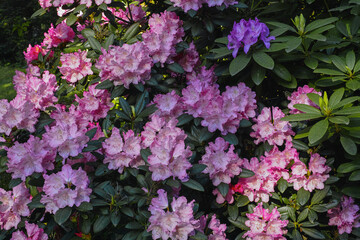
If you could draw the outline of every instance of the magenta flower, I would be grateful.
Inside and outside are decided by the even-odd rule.
[[[26,60],[28,64],[35,60],[39,59],[38,58],[39,53],[41,53],[42,56],[45,56],[47,53],[48,52],[39,45],[34,45],[34,47],[30,46],[32,45],[30,43],[27,49],[25,53],[25,51],[23,52],[25,59]]]
[[[59,69],[61,74],[63,75],[62,78],[67,80],[67,81],[71,83],[75,83],[80,80],[84,78],[85,76],[93,74],[92,70],[91,69],[92,65],[91,63],[91,59],[87,58],[86,59],[87,52],[85,51],[78,50],[78,52],[70,53],[61,53],[60,62],[61,60],[62,65]]]
[[[217,218],[216,220],[216,215],[214,214],[211,219],[209,223],[208,228],[212,230],[212,233],[209,235],[208,240],[227,240],[226,237],[225,230],[226,232],[226,224],[220,224],[220,222]]]
[[[283,240],[287,239],[283,236],[288,232],[284,228],[288,225],[288,220],[280,220],[280,214],[276,207],[270,212],[269,209],[264,209],[261,202],[254,209],[254,213],[247,213],[246,215],[249,219],[244,224],[250,228],[250,230],[246,232],[243,236],[248,240],[257,239],[264,239]]]
[[[228,49],[233,51],[232,55],[235,59],[239,49],[243,47],[245,54],[247,54],[251,46],[255,44],[259,38],[264,42],[266,48],[270,48],[270,41],[276,38],[273,36],[268,37],[269,33],[269,29],[265,24],[260,22],[256,17],[255,20],[251,20],[247,21],[243,19],[238,23],[234,22],[234,26],[229,36],[228,34]]]
[[[336,226],[338,227],[339,234],[347,233],[349,234],[351,233],[353,228],[357,228],[360,227],[360,214],[358,213],[359,209],[358,205],[354,203],[354,199],[350,197],[348,197],[344,195],[341,199],[341,200],[340,204],[336,207],[328,210],[328,214],[330,218],[329,221],[329,225]]]
[[[89,180],[85,171],[80,168],[77,170],[73,170],[70,165],[66,164],[62,168],[60,172],[49,175],[43,175],[45,180],[43,190],[45,194],[40,201],[41,203],[45,204],[46,211],[54,214],[61,208],[68,206],[72,207],[74,205],[79,206],[83,202],[89,202],[90,200],[89,196],[92,191],[88,186],[89,184]]]
[[[185,49],[183,53],[176,57],[176,62],[180,64],[183,68],[185,72],[189,73],[193,72],[195,67],[199,64],[199,55],[193,42],[192,41],[189,45],[189,48]]]
[[[172,211],[169,211],[169,205],[167,197],[167,193],[162,189],[157,190],[159,197],[153,198],[149,207],[149,211],[151,212],[151,216],[149,219],[150,225],[147,230],[149,233],[151,230],[153,239],[158,239],[160,238],[164,240],[172,239],[183,240],[187,240],[191,236],[195,235],[195,230],[199,224],[199,221],[194,219],[193,214],[194,200],[188,203],[186,198],[182,196],[176,199],[175,196],[171,203],[171,207]]]
[[[26,234],[23,232],[19,230],[15,232],[12,233],[12,238],[9,240],[48,240],[48,235],[44,233],[44,231],[43,229],[38,227],[38,225],[29,223],[28,221],[25,221],[25,224]]]
[[[319,95],[320,96],[321,96],[321,92],[317,92],[315,89],[311,88],[307,85],[302,86],[304,87],[298,87],[297,91],[293,92],[288,98],[289,101],[290,99],[290,103],[288,105],[291,114],[295,114],[302,113],[302,112],[294,107],[293,106],[293,105],[298,104],[304,104],[318,108],[320,108],[310,100],[307,96],[308,93],[314,93]]]
[[[75,34],[71,27],[67,26],[66,22],[62,22],[54,28],[52,24],[47,33],[43,33],[45,37],[43,41],[42,46],[46,46],[48,49],[59,46],[61,43],[65,43],[73,41]]]
[[[240,174],[241,170],[242,161],[234,151],[234,146],[231,144],[229,148],[229,143],[222,138],[218,137],[214,143],[209,143],[209,146],[205,148],[206,153],[198,163],[204,164],[207,166],[203,172],[204,173],[208,173],[210,178],[212,181],[214,186],[218,186],[221,182],[222,183],[230,184],[232,177]]]
[[[142,42],[137,42],[131,45],[125,43],[122,47],[116,46],[110,46],[109,50],[102,49],[103,55],[100,56],[95,66],[100,70],[100,76],[102,80],[109,80],[114,82],[114,85],[124,85],[125,88],[129,88],[129,86],[132,82],[134,84],[143,83],[150,78],[151,68],[153,64],[151,57],[149,55],[149,51],[146,45]]]
[[[251,137],[256,138],[255,143],[256,144],[267,141],[271,145],[276,145],[280,146],[283,145],[284,141],[292,141],[291,136],[296,134],[291,130],[290,122],[284,121],[280,119],[286,115],[277,107],[272,107],[272,112],[270,108],[264,107],[261,113],[254,121],[257,123],[252,126],[252,129],[255,131],[249,134]]]
[[[157,108],[158,108],[154,114],[167,119],[176,118],[180,116],[183,112],[184,110],[184,106],[179,95],[176,94],[175,90],[174,90],[169,93],[165,94],[158,94],[154,97],[153,102],[154,103],[155,103]]]

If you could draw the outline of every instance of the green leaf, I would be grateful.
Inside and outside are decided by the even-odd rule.
[[[264,79],[265,78],[266,70],[258,65],[257,64],[253,64],[251,72],[251,76],[252,80],[256,85],[260,85]]]
[[[342,193],[343,193],[351,197],[358,198],[360,198],[360,189],[358,185],[354,186],[348,186],[344,188],[343,187]]]
[[[255,174],[253,171],[243,168],[239,176],[237,177],[242,178],[248,178],[254,176]]]
[[[275,64],[273,59],[267,54],[264,52],[254,52],[252,56],[255,62],[259,65],[267,69],[271,69],[270,70],[274,69]],[[282,71],[278,70],[278,74],[279,73]]]
[[[316,114],[321,115],[321,114],[320,110],[312,106],[304,104],[294,104],[293,106],[297,109],[303,112],[310,114]]]
[[[237,199],[237,207],[241,207],[245,206],[250,202],[247,196],[243,195],[240,195]]]
[[[345,76],[344,73],[336,70],[330,69],[318,68],[314,70],[314,73],[319,73],[329,75],[344,76]]]
[[[349,181],[360,181],[360,170],[357,170],[353,172],[352,173],[349,178]]]
[[[190,179],[186,182],[182,182],[182,184],[191,189],[199,191],[204,192],[205,190],[201,184],[194,180]]]
[[[289,71],[281,64],[277,64],[279,63],[275,64],[273,71],[277,76],[286,81],[291,81],[291,75]]]
[[[307,228],[301,227],[301,230],[307,235],[315,239],[325,239],[325,236],[319,231],[313,228]]]
[[[311,200],[311,204],[314,205],[319,203],[325,198],[327,194],[330,189],[330,187],[329,186],[325,186],[324,189],[320,190],[317,190],[313,196]]]
[[[309,34],[306,34],[306,37],[314,40],[321,41],[326,41],[327,38],[325,38],[327,37],[319,33],[313,32]]]
[[[203,164],[193,164],[191,168],[191,173],[194,174],[198,174],[200,173],[207,168],[207,165]]]
[[[137,22],[133,24],[127,29],[127,30],[123,36],[123,39],[126,41],[130,40],[132,38],[138,34],[140,30],[139,26],[140,24],[141,23]]]
[[[242,53],[236,57],[236,58],[232,60],[229,66],[229,71],[231,76],[233,76],[235,75],[241,71],[247,66],[251,59],[251,56],[247,55],[246,55],[243,53]]]
[[[101,45],[98,40],[97,40],[93,37],[92,36],[88,36],[88,40],[92,49],[96,50],[100,52],[101,52]]]
[[[360,83],[359,79],[350,79],[350,80],[346,82],[346,87],[354,91],[358,90],[359,88],[360,90]]]
[[[237,205],[233,204],[235,205],[230,205],[229,203],[228,208],[228,210],[227,208],[229,215],[229,217],[234,220],[236,220],[238,216],[239,212]]]
[[[295,114],[283,117],[281,120],[284,121],[301,121],[315,119],[322,117],[324,117],[320,114],[306,113],[302,113],[300,114]]]
[[[305,188],[301,188],[297,193],[297,200],[301,206],[305,205],[310,198],[310,192],[305,190],[303,189]]]
[[[309,212],[309,208],[305,208],[298,216],[297,222],[301,222],[305,220],[308,216]]]
[[[95,37],[95,33],[94,30],[93,30],[89,28],[86,28],[81,31],[82,36],[86,37],[84,38],[89,38],[91,35],[91,37]]]
[[[172,71],[176,73],[185,73],[185,72],[181,65],[175,62],[171,64],[169,64],[168,63],[167,68]]]
[[[351,161],[353,162],[345,163],[342,164],[338,167],[337,172],[340,173],[348,173],[353,171],[358,170],[360,169],[360,162],[358,161]]]
[[[353,140],[351,138],[343,136],[340,136],[340,140],[341,144],[346,152],[351,155],[356,155],[357,151],[357,146]]]
[[[229,189],[229,185],[225,183],[221,182],[223,183],[220,183],[217,187],[217,188],[223,197],[225,198],[228,193]]]
[[[119,223],[121,219],[121,215],[117,212],[119,211],[115,211],[111,213],[111,218],[110,216],[111,223],[112,223],[114,227],[118,227],[117,226]]]
[[[94,233],[96,233],[100,232],[106,228],[110,222],[110,216],[108,215],[101,215],[103,216],[99,216],[94,223],[93,228]]]
[[[292,220],[295,222],[296,220],[295,209],[293,207],[287,206],[286,209],[287,207],[287,211],[288,215],[291,219]]]
[[[338,111],[332,113],[335,115],[348,115],[359,114],[360,112],[360,106],[355,106],[357,107],[352,107],[344,108]]]
[[[285,51],[287,52],[285,53],[289,53],[291,52],[298,47],[299,47],[302,42],[302,39],[299,37],[295,37],[293,38],[287,42],[287,47]]]
[[[108,80],[106,80],[98,84],[95,88],[98,89],[108,89],[114,86],[112,81]]]
[[[332,23],[338,20],[338,18],[336,17],[332,17],[324,19],[319,19],[312,22],[305,27],[305,32],[309,32],[324,26]]]
[[[331,96],[329,100],[329,107],[332,108],[341,101],[342,98],[344,94],[344,88],[340,88],[336,90],[335,90],[333,94]]]
[[[132,111],[130,106],[124,98],[119,98],[119,103],[123,111],[131,118],[133,116]]]
[[[153,105],[148,106],[139,114],[138,114],[137,118],[141,118],[141,119],[145,117],[147,117],[153,113],[157,110],[156,104],[151,104]]]
[[[353,70],[356,62],[356,59],[355,54],[353,50],[349,51],[348,51],[346,55],[346,66],[351,70]]]
[[[32,14],[30,18],[31,18],[31,19],[36,17],[39,16],[44,15],[46,13],[46,9],[41,8],[39,9]]]
[[[277,183],[277,186],[280,192],[283,193],[284,193],[287,188],[288,188],[288,184],[286,180],[282,178],[280,178]]]
[[[126,224],[125,227],[125,228],[134,230],[138,229],[142,229],[143,227],[140,223],[136,222],[130,222]]]
[[[220,48],[211,49],[210,52],[213,53],[215,54],[211,54],[209,57],[213,59],[221,59],[231,54],[232,52],[232,50],[230,50],[226,47],[222,47]],[[226,39],[227,41],[227,38]]]
[[[343,116],[337,116],[333,117],[331,117],[330,116],[329,121],[336,124],[348,125],[350,121],[351,120],[347,117]]]
[[[238,145],[239,142],[238,139],[235,134],[228,133],[226,136],[223,136],[223,140],[224,139],[228,142],[233,145]]]
[[[334,55],[330,56],[330,58],[331,59],[333,64],[341,71],[345,73],[347,72],[346,64],[344,60],[338,56]]]
[[[104,48],[107,50],[110,48],[108,47],[114,43],[115,36],[114,34],[110,34],[108,38],[106,40],[104,44]]]
[[[93,209],[93,207],[91,203],[87,202],[82,202],[79,207],[77,207],[78,210],[83,212],[92,211]]]
[[[326,133],[329,126],[329,123],[327,119],[323,119],[312,126],[309,132],[309,136],[308,137],[310,144],[313,144],[319,141]]]
[[[61,209],[60,209],[55,213],[54,218],[55,222],[59,224],[60,225],[61,225],[66,222],[69,217],[70,217],[72,210],[70,207],[66,207]]]
[[[318,65],[318,60],[312,57],[309,57],[305,58],[304,62],[306,66],[314,70]]]
[[[296,229],[294,229],[292,233],[292,239],[295,240],[303,240],[303,238],[299,231]]]
[[[293,146],[296,149],[302,151],[307,151],[309,148],[307,144],[299,140],[292,140]]]
[[[315,105],[320,106],[319,100],[320,102],[320,98],[319,94],[313,93],[308,93],[307,96]]]
[[[66,23],[68,26],[72,26],[78,19],[78,17],[73,13],[69,15],[66,19]]]

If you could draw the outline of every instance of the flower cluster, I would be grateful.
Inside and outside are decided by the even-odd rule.
[[[36,66],[29,65],[26,74],[20,71],[16,71],[16,74],[13,78],[14,87],[17,93],[16,99],[19,103],[26,104],[26,102],[30,102],[34,104],[34,108],[41,110],[45,110],[45,108],[54,105],[52,104],[58,100],[54,95],[58,87],[55,74],[50,74],[49,71],[44,71],[41,75],[40,68]]]
[[[49,175],[44,174],[43,176],[45,180],[43,190],[45,194],[40,201],[41,203],[45,204],[46,211],[54,214],[61,208],[68,206],[72,207],[74,205],[79,206],[83,202],[89,202],[90,200],[89,196],[92,191],[88,186],[89,184],[89,180],[85,171],[81,169],[73,170],[70,165],[66,164],[62,168],[60,172]]]
[[[231,87],[227,86],[226,91],[221,94],[220,93],[218,85],[213,83],[216,79],[212,70],[213,69],[207,70],[203,67],[198,74],[188,74],[189,85],[182,90],[184,104],[187,113],[194,116],[203,118],[201,125],[207,127],[211,133],[219,129],[224,136],[229,132],[235,133],[242,119],[248,119],[255,116],[256,102],[255,97],[255,93],[243,83],[240,83],[236,86]]]
[[[326,158],[322,157],[317,153],[311,155],[308,167],[301,161],[296,161],[291,168],[292,172],[292,175],[288,181],[289,183],[293,183],[294,190],[298,190],[303,187],[307,191],[311,192],[315,189],[324,189],[324,183],[329,177],[329,173],[332,169],[326,165]]]
[[[165,209],[169,209],[169,205],[168,201],[167,194],[163,189],[157,190],[158,197],[152,199],[149,209],[151,213],[151,217],[149,219],[150,225],[147,230],[149,233],[151,230],[153,239],[159,239],[166,240],[170,239],[187,240],[189,236],[194,235],[199,221],[194,219],[193,212],[194,200],[188,203],[186,198],[182,196],[178,198],[173,198],[171,203],[171,207],[172,211],[165,211]]]
[[[353,228],[357,228],[360,227],[360,214],[358,214],[359,208],[359,206],[354,203],[354,199],[350,197],[344,196],[343,196],[339,205],[336,207],[328,210],[328,214],[330,218],[329,221],[329,225],[336,226],[338,227],[339,233],[340,234],[346,233],[350,234],[351,233]]]
[[[307,96],[308,93],[313,93],[317,94],[321,96],[321,93],[316,91],[315,89],[311,88],[307,85],[302,86],[304,87],[300,87],[288,97],[288,99],[290,102],[287,107],[290,109],[290,113],[293,114],[295,114],[302,113],[302,112],[294,107],[295,104],[304,104],[318,108],[318,106],[310,100]]]
[[[128,8],[124,11],[123,9],[109,8],[107,9],[111,11],[111,13],[117,18],[117,22],[120,24],[125,25],[130,21],[133,20],[131,21],[137,22],[143,19],[146,15],[145,11],[143,10],[141,6],[137,6],[133,4],[130,4]],[[109,19],[103,13],[103,19],[105,22],[109,22]],[[130,14],[131,11],[131,16]],[[130,7],[130,11],[129,9]]]
[[[187,136],[184,131],[177,127],[176,128],[177,120],[175,119],[171,119],[167,121],[163,118],[153,115],[150,122],[146,123],[144,130],[141,134],[143,148],[149,147],[152,154],[147,158],[150,165],[149,169],[152,173],[152,180],[157,181],[164,180],[172,176],[177,177],[182,181],[186,181],[188,177],[186,170],[192,166],[188,160],[193,155],[189,147],[185,148],[185,140]]]
[[[255,143],[256,144],[267,141],[271,145],[279,145],[279,146],[283,145],[284,141],[290,141],[292,140],[291,136],[296,134],[291,130],[290,122],[284,121],[280,119],[286,116],[278,107],[274,107],[270,108],[264,107],[261,113],[254,121],[257,123],[252,126],[252,129],[255,131],[249,134],[251,137],[256,138]]]
[[[23,232],[19,230],[15,232],[12,233],[12,238],[9,240],[48,240],[48,235],[44,233],[44,231],[43,229],[38,227],[38,225],[29,223],[28,221],[25,221],[25,224],[26,234]]]
[[[254,208],[254,212],[245,214],[250,219],[246,221],[245,224],[247,226],[251,229],[243,235],[244,239],[246,237],[247,240],[260,239],[287,240],[284,236],[288,231],[284,229],[287,225],[289,220],[280,220],[280,214],[276,207],[270,213],[269,209],[264,209],[261,202]]]
[[[8,159],[7,168],[8,166],[7,172],[12,174],[12,179],[21,178],[24,182],[26,177],[31,175],[35,172],[42,173],[54,169],[54,163],[56,155],[56,151],[48,145],[45,141],[31,135],[29,139],[26,143],[20,143],[16,142],[11,148],[7,149],[8,151],[7,155],[9,160]]]
[[[103,55],[100,56],[95,66],[100,70],[100,76],[102,80],[109,80],[113,81],[115,86],[118,85],[124,85],[125,88],[128,88],[131,83],[135,84],[142,83],[150,78],[150,74],[153,63],[148,50],[147,46],[142,42],[137,42],[131,45],[125,43],[122,47],[116,46],[110,46],[109,50],[102,49]]]
[[[265,24],[260,22],[256,17],[255,20],[251,20],[247,21],[243,19],[238,23],[234,22],[233,28],[228,37],[228,49],[233,51],[232,55],[233,55],[234,59],[238,53],[238,50],[243,47],[245,54],[247,54],[251,46],[257,42],[259,37],[263,42],[266,48],[270,48],[270,41],[276,38],[273,36],[268,37],[269,33],[269,29]]]
[[[123,134],[123,138],[121,137],[119,129],[113,128],[111,137],[107,139],[103,143],[103,147],[105,151],[106,155],[105,156],[104,163],[109,163],[108,169],[118,170],[119,174],[123,172],[124,167],[135,167],[135,168],[139,165],[144,164],[140,154],[141,146],[141,139],[139,136],[135,136],[134,131],[130,130]]]
[[[180,42],[181,42],[184,35],[184,31],[182,27],[182,22],[177,15],[173,12],[164,11],[160,14],[156,14],[152,15],[148,22],[150,27],[150,29],[143,33],[142,36],[144,44],[149,48],[150,55],[153,59],[154,63],[160,62],[161,64],[168,63],[172,63],[172,57],[176,56],[176,52],[175,45]]]
[[[204,164],[207,166],[203,173],[208,173],[210,178],[212,181],[214,186],[218,186],[221,182],[222,183],[230,184],[232,177],[240,174],[241,170],[242,161],[234,151],[234,147],[232,144],[229,148],[229,143],[222,138],[218,137],[213,144],[212,141],[207,148],[206,146],[206,153],[198,163]]]
[[[212,233],[209,235],[208,240],[227,240],[226,237],[225,230],[226,232],[226,224],[220,224],[220,222],[217,218],[216,220],[216,215],[213,215],[209,223],[208,228],[212,230]]]
[[[63,66],[59,67],[60,72],[63,76],[61,77],[66,80],[71,83],[75,83],[85,77],[85,76],[93,74],[93,72],[91,69],[92,65],[91,63],[91,59],[86,58],[87,52],[85,51],[78,50],[78,52],[64,54],[63,52],[61,55],[60,60]]]
[[[60,7],[64,5],[70,4],[74,4],[75,0],[39,0],[39,3],[42,8],[55,7]],[[88,7],[90,7],[92,4],[93,0],[80,0],[80,4],[84,4]],[[111,2],[111,0],[95,0],[95,4],[97,5],[101,5],[103,3],[110,4]]]
[[[158,94],[154,97],[153,102],[154,103],[155,103],[157,108],[158,108],[154,114],[167,119],[176,118],[180,116],[183,112],[184,110],[184,106],[179,95],[176,94],[175,90],[172,91],[166,94]]]
[[[45,56],[47,54],[47,50],[43,49],[42,46],[38,45],[31,46],[31,44],[30,43],[27,49],[25,53],[25,50],[23,53],[28,64],[35,60],[37,60],[40,53],[41,53],[42,56]]]
[[[202,6],[202,4],[207,3],[209,7],[217,6],[221,6],[223,3],[226,7],[239,3],[235,0],[171,0],[169,1],[173,2],[175,7],[179,7],[183,9],[185,11],[183,12],[188,12],[190,10],[195,10],[195,11],[199,10]]]
[[[195,67],[198,65],[199,61],[199,55],[193,42],[192,42],[189,44],[189,48],[186,49],[174,59],[177,62],[182,66],[185,72],[189,73],[193,72]]]
[[[97,121],[102,118],[106,117],[108,111],[112,108],[114,104],[111,102],[110,93],[106,90],[96,89],[96,85],[90,85],[88,91],[83,91],[83,98],[79,98],[76,94],[76,98],[75,100],[79,103],[78,107],[78,111],[82,113],[83,117],[84,118],[91,122],[93,121]]]
[[[44,33],[45,38],[44,39],[42,45],[46,46],[48,49],[59,46],[61,43],[65,43],[70,42],[74,39],[75,35],[75,33],[72,28],[68,26],[65,22],[62,22],[54,28],[52,24],[47,33]]]
[[[8,230],[12,228],[12,227],[16,228],[18,224],[19,224],[21,220],[21,216],[25,217],[30,215],[30,211],[27,204],[31,202],[29,192],[24,183],[22,183],[14,187],[12,191],[6,191],[0,187],[0,203],[1,201],[0,210],[0,229]]]
[[[74,157],[78,155],[86,145],[89,139],[85,134],[87,130],[88,120],[84,119],[82,112],[76,109],[73,104],[66,112],[66,109],[56,104],[57,111],[52,112],[51,116],[55,121],[55,125],[51,126],[45,126],[46,132],[43,136],[44,141],[47,141],[52,148],[56,148],[58,151],[60,156],[62,156],[64,160],[70,156]]]

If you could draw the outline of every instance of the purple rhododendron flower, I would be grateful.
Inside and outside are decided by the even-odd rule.
[[[275,36],[269,36],[269,30],[267,26],[263,23],[259,22],[259,21],[256,17],[254,21],[250,19],[247,22],[244,18],[238,23],[234,22],[233,28],[231,32],[228,36],[228,50],[234,50],[232,54],[234,58],[236,57],[239,49],[243,46],[245,54],[247,54],[251,46],[255,44],[259,38],[264,42],[266,48],[270,48],[270,41],[275,39]]]
[[[9,240],[48,240],[48,235],[44,233],[44,229],[38,227],[38,225],[29,223],[28,221],[25,221],[25,224],[26,234],[23,232],[19,230],[15,232],[12,233],[12,238]]]

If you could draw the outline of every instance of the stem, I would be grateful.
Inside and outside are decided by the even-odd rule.
[[[328,13],[330,16],[331,18],[332,16],[332,15],[330,11],[329,12],[329,7],[327,1],[328,0],[324,0],[324,3]]]
[[[127,8],[129,12],[131,22],[134,22],[131,11],[129,1],[127,0]]]

